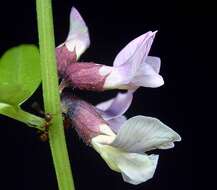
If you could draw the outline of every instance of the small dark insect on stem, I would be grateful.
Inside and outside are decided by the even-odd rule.
[[[38,113],[44,117],[45,123],[43,127],[46,129],[43,131],[38,131],[39,137],[39,138],[42,142],[46,142],[48,139],[48,130],[51,123],[52,117],[53,116],[49,113],[45,113],[37,102],[35,102],[32,104],[32,108],[38,112]]]
[[[32,108],[38,112],[43,118],[44,116],[45,124],[43,127],[46,129],[42,132],[43,131],[38,131],[39,135],[39,139],[43,142],[46,142],[48,139],[48,133],[49,127],[51,124],[52,116],[53,115],[49,113],[45,113],[37,102],[35,102],[32,104]],[[67,129],[71,126],[71,121],[63,112],[62,114],[64,123],[62,124],[64,124],[64,128]]]
[[[44,114],[45,118],[45,121],[50,124],[52,119],[52,115],[50,113],[46,113]]]
[[[48,139],[48,133],[49,127],[51,124],[52,119],[52,115],[49,113],[44,113],[45,125],[44,124],[45,131],[41,132],[40,131],[40,136],[39,137],[42,142],[46,142]]]

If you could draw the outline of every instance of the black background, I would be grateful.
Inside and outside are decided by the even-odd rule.
[[[168,190],[192,190],[192,134],[198,126],[193,121],[194,116],[198,117],[195,110],[203,105],[206,96],[205,89],[210,89],[211,83],[206,83],[204,79],[211,81],[213,77],[209,63],[209,57],[203,60],[203,54],[209,47],[202,44],[207,41],[212,42],[216,30],[212,24],[216,17],[207,4],[199,4],[180,1],[116,1],[91,1],[53,0],[55,35],[57,45],[64,41],[68,33],[70,8],[74,5],[80,12],[89,27],[91,42],[91,46],[81,58],[85,61],[93,61],[103,64],[111,65],[117,53],[130,41],[136,37],[150,30],[158,30],[150,55],[161,57],[162,62],[161,73],[165,81],[165,86],[156,89],[140,88],[136,93],[132,105],[126,115],[130,117],[137,115],[144,115],[157,117],[179,133],[183,140],[173,149],[162,151],[157,151],[160,155],[159,163],[154,177],[145,183],[135,186],[123,182],[121,175],[110,170],[97,153],[89,147],[85,146],[72,129],[67,130],[66,134],[70,159],[74,176],[76,190],[89,189],[107,189],[120,190],[124,189],[151,190],[161,189]],[[0,169],[2,189],[57,189],[57,185],[48,143],[39,142],[36,131],[28,128],[23,124],[0,115]],[[4,3],[0,8],[0,51],[1,55],[9,48],[24,43],[38,43],[36,21],[35,2],[29,0]],[[117,91],[99,93],[81,92],[75,91],[74,93],[95,104],[115,95]],[[34,112],[30,106],[36,100],[42,105],[41,88],[23,106],[26,110]],[[201,77],[199,70],[203,73]]]

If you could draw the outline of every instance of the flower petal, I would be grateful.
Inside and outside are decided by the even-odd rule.
[[[107,120],[107,122],[109,125],[109,126],[112,130],[114,132],[117,134],[121,127],[127,119],[126,117],[122,115],[122,116],[117,117]]]
[[[160,71],[161,61],[159,57],[149,56],[148,55],[145,61],[145,62],[153,68],[156,73],[159,73]]]
[[[100,144],[94,140],[93,138],[91,142],[94,148],[101,156],[112,170],[116,171],[121,173],[124,180],[125,181],[132,184],[136,185],[146,181],[151,178],[153,177],[157,164],[158,159],[158,155],[151,155],[149,156],[145,154],[132,153],[124,152],[114,147],[108,145],[104,145]]]
[[[118,164],[118,166],[122,172],[122,176],[125,182],[131,183],[132,184],[137,185],[148,180],[152,178],[156,169],[159,156],[157,155],[151,155],[149,156],[144,154],[128,153],[128,155],[122,158]]]
[[[140,87],[138,86],[149,87],[154,88],[162,86],[164,83],[164,81],[161,75],[158,74],[155,70],[159,69],[157,67],[153,68],[152,65],[145,63],[143,63],[133,79],[132,78],[131,85],[134,86]]]
[[[118,133],[117,136],[111,145],[119,148],[126,151],[131,152],[145,152],[154,149],[158,148],[159,149],[166,149],[174,147],[174,143],[173,142],[182,140],[181,139],[181,138],[177,133],[157,119],[150,117],[140,116],[136,116],[126,121],[121,128]]]
[[[133,40],[124,47],[119,53],[116,57],[113,64],[115,67],[119,66],[123,64],[130,63],[130,64],[135,66],[135,70],[137,70],[140,64],[144,61],[150,50],[150,48],[154,39],[156,32],[152,32],[150,31],[140,36]]]
[[[158,74],[160,67],[160,62],[159,58],[151,57],[147,57],[148,54],[156,33],[157,32],[148,32],[143,34],[132,41],[122,50],[120,52],[116,57],[114,61],[114,66],[111,73],[108,76],[105,81],[104,88],[107,89],[113,89],[113,88],[133,90],[135,91],[139,86],[150,87],[157,87],[162,85],[163,81],[162,77]]]
[[[160,70],[160,65],[161,63],[160,58],[156,57],[148,56],[145,61],[146,62],[142,63],[140,68],[137,72],[135,76],[131,82],[131,85],[134,86],[152,87],[153,88],[158,87],[164,84],[164,81],[161,75],[158,74]]]
[[[103,66],[101,69],[110,71],[109,75],[107,76],[104,84],[104,89],[128,89],[128,84],[130,83],[134,76],[133,70],[131,65],[129,64],[124,64],[118,67],[109,67]]]
[[[83,19],[78,11],[75,7],[72,7],[70,15],[70,28],[68,36],[66,40],[65,44],[69,51],[74,51],[75,49],[77,56],[78,59],[90,45],[90,41],[89,36],[88,29]]]
[[[133,98],[133,94],[130,92],[126,92],[128,93],[118,93],[118,95],[114,98],[110,100],[103,102],[95,106],[100,110],[101,110],[101,116],[106,120],[107,120],[123,115],[127,110],[131,104]]]
[[[110,99],[106,101],[100,103],[96,105],[96,108],[102,110],[100,111],[104,111],[108,109],[111,105],[116,97],[111,99]]]

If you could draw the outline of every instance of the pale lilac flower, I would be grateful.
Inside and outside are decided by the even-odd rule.
[[[166,149],[174,147],[174,142],[182,140],[177,133],[157,119],[143,116],[136,116],[128,120],[121,122],[119,127],[115,128],[108,121],[115,118],[121,117],[122,115],[130,105],[132,99],[130,94],[120,94],[114,99],[98,105],[97,108],[84,101],[63,93],[62,98],[62,103],[63,111],[71,121],[74,128],[75,128],[79,135],[86,143],[91,145],[101,156],[112,170],[120,173],[126,182],[136,185],[146,181],[153,177],[157,164],[159,156],[154,154],[149,155],[145,152],[155,149]]]
[[[163,78],[159,75],[160,67],[160,58],[148,56],[149,51],[155,36],[156,32],[148,32],[138,37],[125,46],[116,57],[112,67],[94,63],[77,62],[77,60],[90,44],[89,36],[87,26],[76,9],[73,7],[70,15],[70,30],[66,41],[57,48],[57,59],[59,76],[63,79],[61,85],[62,90],[66,86],[88,90],[101,91],[109,89],[127,89],[128,93],[119,93],[116,97],[112,99],[94,106],[84,101],[63,92],[61,97],[62,101],[62,108],[66,118],[70,120],[72,125],[85,143],[91,145],[101,156],[113,171],[120,172],[125,182],[137,185],[153,177],[158,161],[158,155],[153,154],[149,155],[146,152],[154,149],[166,149],[174,147],[174,142],[182,140],[177,133],[157,119],[143,116],[138,116],[128,119],[123,115],[129,107],[132,101],[134,91],[140,86],[147,87],[158,87],[164,84]]]
[[[76,54],[77,59],[86,49],[90,43],[88,30],[86,25],[79,13],[75,8],[72,8],[70,16],[70,30],[66,41],[61,46],[57,48],[57,56],[58,68],[60,75],[63,79],[62,86],[69,86],[89,90],[101,91],[111,89],[117,89],[136,90],[139,86],[148,87],[158,87],[164,84],[163,77],[159,75],[160,67],[160,58],[148,56],[149,51],[155,36],[156,32],[148,32],[138,37],[125,46],[116,57],[113,63],[113,66],[107,66],[90,62],[75,63],[76,60],[72,54]],[[60,55],[63,51],[65,56],[61,55]],[[58,48],[64,49],[61,51]],[[68,50],[71,53],[67,53]]]
[[[106,78],[104,85],[104,89],[120,88],[118,89],[133,89],[137,88],[141,86],[146,87],[158,87],[164,84],[163,78],[158,74],[160,70],[160,58],[148,56],[149,51],[155,36],[156,32],[148,32],[138,37],[125,46],[119,53],[114,60],[113,67],[107,67],[105,66],[101,68],[100,73],[108,73],[110,70],[110,74]]]

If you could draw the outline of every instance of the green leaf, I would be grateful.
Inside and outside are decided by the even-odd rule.
[[[39,85],[41,81],[40,60],[39,52],[37,47],[33,45],[20,45],[20,46],[9,49],[2,57],[0,61],[0,102],[2,102],[14,105],[19,105],[22,103],[32,95]]]

